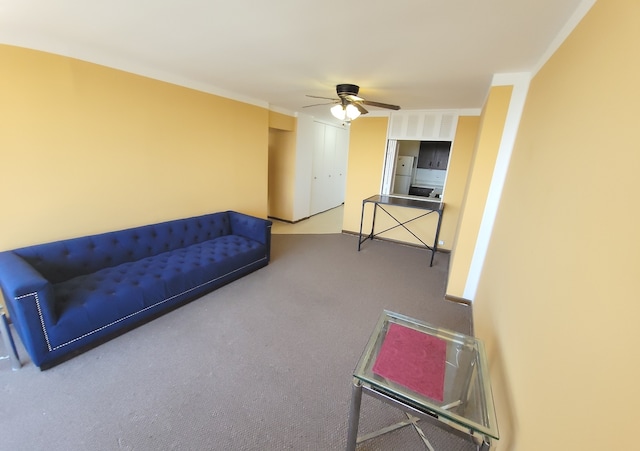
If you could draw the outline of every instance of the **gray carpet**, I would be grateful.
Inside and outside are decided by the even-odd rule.
[[[433,267],[429,269],[426,250],[379,241],[365,243],[361,252],[357,252],[357,236],[335,234],[331,235],[273,235],[271,265],[43,373],[33,366],[20,346],[23,369],[11,372],[8,360],[0,360],[0,449],[15,450],[339,450],[345,447],[352,371],[383,308],[466,333],[471,331],[471,308],[443,300],[449,255],[437,253]],[[402,413],[366,395],[363,399],[360,433],[367,433],[402,419]],[[358,450],[425,450],[416,431],[406,428],[360,445]],[[436,451],[472,450],[472,444],[425,424],[424,429]]]

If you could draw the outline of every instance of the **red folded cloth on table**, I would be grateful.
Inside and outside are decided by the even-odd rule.
[[[439,338],[393,323],[389,327],[373,367],[374,373],[429,398],[442,402],[444,393],[444,382],[446,359],[446,342]]]

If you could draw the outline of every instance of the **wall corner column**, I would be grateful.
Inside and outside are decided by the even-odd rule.
[[[455,296],[474,301],[498,207],[525,102],[531,76],[530,73],[495,74],[483,109],[479,133],[463,206],[452,256],[447,295]]]

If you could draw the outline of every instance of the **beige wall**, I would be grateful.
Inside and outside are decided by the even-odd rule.
[[[448,295],[462,298],[475,248],[482,219],[497,158],[511,97],[513,86],[497,86],[491,88],[488,98],[483,109],[478,132],[476,148],[472,160],[467,183],[456,232],[455,243],[450,262],[450,269],[447,290]]]
[[[379,194],[385,153],[388,118],[384,117],[372,117],[370,118],[359,118],[351,123],[349,149],[347,177],[343,221],[343,230],[358,233],[360,226],[362,200],[372,195]],[[369,213],[365,220],[371,221]]]
[[[380,192],[387,138],[388,118],[359,118],[351,124],[347,188],[343,225],[343,230],[358,233],[360,226],[362,200]],[[445,189],[445,209],[441,226],[440,239],[446,242],[442,249],[451,249],[455,234],[467,179],[478,131],[479,117],[463,117],[459,118]],[[408,227],[428,244],[433,244],[437,218],[435,213],[411,223]],[[401,227],[382,234],[381,238],[419,245],[418,240]],[[400,221],[405,221],[416,217],[419,213],[412,209],[384,207]],[[376,232],[396,226],[397,222],[381,211],[376,218]],[[368,205],[365,215],[363,232],[370,233],[372,207]]]
[[[445,243],[440,248],[452,250],[462,208],[466,188],[479,129],[480,116],[460,116],[458,122],[447,174],[444,199],[445,203],[445,210],[443,216],[439,239]]]
[[[258,107],[69,58],[0,44],[0,147],[2,208],[0,250],[227,209],[233,209],[263,217],[267,216],[268,110]]]
[[[294,117],[271,111],[269,111],[269,126],[268,193],[268,216],[292,221],[295,191],[296,163],[296,129],[297,121]]]
[[[640,60],[636,57],[640,34],[640,1],[599,1],[532,81],[474,306],[476,332],[487,344],[502,436],[498,449],[518,451],[559,450],[638,450],[637,407],[640,403],[640,364],[637,359],[638,321],[640,315],[637,288],[640,273],[636,255],[640,254],[640,214],[635,206],[640,189],[638,140]]]
[[[272,129],[295,132],[296,130],[296,124],[297,122],[295,117],[272,111],[269,111],[269,127]]]
[[[268,200],[269,206],[268,213],[270,217],[292,221],[294,216],[293,211],[295,191],[296,165],[296,120],[292,117],[270,112],[269,145],[269,165],[268,169],[269,179],[269,187]]]

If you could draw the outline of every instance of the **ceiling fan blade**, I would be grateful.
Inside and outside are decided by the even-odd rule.
[[[341,95],[341,97],[346,99],[352,102],[363,102],[364,100],[364,99],[356,95],[351,94],[347,94],[345,95]]]
[[[361,114],[367,114],[368,112],[362,105],[360,102],[352,102],[353,105],[359,110]]]
[[[379,102],[364,100],[361,102],[365,105],[367,105],[382,108],[390,109],[395,110],[399,110],[401,106],[393,105]]]
[[[323,96],[306,95],[307,97],[314,98],[330,100],[334,101],[338,101],[339,99],[334,98],[322,97]]]
[[[338,103],[338,101],[335,101],[331,102],[323,103],[308,105],[302,106],[302,108],[314,107],[316,106],[329,105]]]

